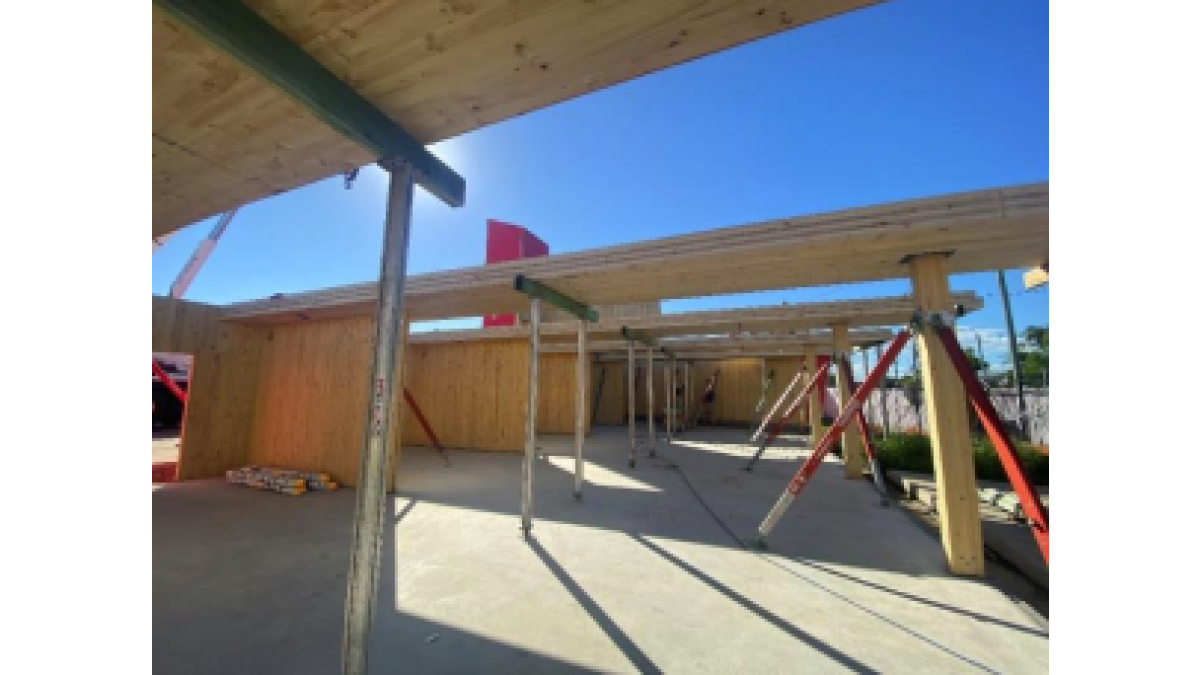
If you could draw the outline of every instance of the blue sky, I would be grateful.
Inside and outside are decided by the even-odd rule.
[[[898,0],[770,37],[439,143],[432,149],[467,179],[467,206],[452,210],[419,190],[414,205],[410,274],[483,263],[486,219],[496,218],[523,225],[548,242],[553,254],[758,221],[959,191],[1046,180],[1049,176],[1048,9],[1045,3],[1008,0]],[[374,167],[363,170],[352,191],[333,178],[243,208],[184,297],[204,302],[221,303],[371,280],[378,272],[386,176]],[[903,294],[911,290],[907,280],[664,302],[666,312]],[[1003,316],[994,272],[954,276],[951,287],[984,295],[985,308],[963,319],[962,326],[983,333],[985,354],[993,364],[1007,363]],[[179,232],[153,256],[153,293],[164,294],[193,249],[213,225],[210,219]],[[1048,325],[1048,289],[1024,292],[1018,269],[1007,273],[1016,326]]]

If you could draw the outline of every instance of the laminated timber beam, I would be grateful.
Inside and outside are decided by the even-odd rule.
[[[632,330],[627,340],[655,349],[659,354],[668,355],[674,354],[682,358],[693,352],[728,352],[735,355],[741,352],[769,353],[780,350],[796,351],[808,346],[830,348],[834,346],[833,335],[828,332],[810,335],[757,335],[744,338],[714,337],[701,337],[666,341],[649,338],[649,344],[639,338],[641,334]],[[892,337],[892,331],[884,329],[861,329],[848,332],[846,338],[847,344],[856,346],[875,345]],[[626,341],[603,340],[590,342],[587,349],[594,353],[623,352]],[[542,346],[542,353],[574,353],[574,345],[560,343]]]
[[[666,340],[682,337],[715,336],[751,338],[757,334],[819,329],[824,330],[833,323],[844,323],[851,327],[903,326],[910,320],[917,303],[911,295],[729,310],[717,310],[620,318],[602,318],[594,325],[589,327],[589,336],[596,341],[623,340],[622,328],[629,327],[653,338]],[[423,343],[513,339],[528,337],[528,326],[486,328],[427,331],[415,334],[414,340]],[[574,341],[576,330],[574,322],[544,322],[539,329],[544,343],[565,343]],[[978,310],[983,306],[982,299],[973,292],[952,293],[952,300],[967,312]]]
[[[438,198],[452,206],[462,206],[465,196],[465,180],[426,149],[424,145],[280,31],[239,0],[155,0],[155,4],[199,35],[272,83],[326,124],[380,159],[400,159],[411,165],[416,182]]]
[[[466,317],[525,310],[521,297],[511,291],[513,275],[525,274],[569,296],[586,298],[593,305],[621,304],[732,293],[907,278],[909,268],[900,261],[914,251],[954,251],[944,264],[949,274],[1039,265],[1049,258],[1049,209],[1048,182],[928,198],[738,226],[599,249],[437,272],[412,277],[406,291],[414,320]],[[359,284],[270,300],[237,303],[226,308],[226,319],[259,322],[294,322],[299,311],[313,317],[367,315],[377,291],[377,284]]]
[[[1042,265],[1028,270],[1024,273],[1023,278],[1024,288],[1028,290],[1048,284],[1048,262]]]
[[[621,334],[626,340],[644,345],[647,349],[649,354],[656,350],[665,356],[670,358],[673,354],[673,351],[664,346],[652,337],[643,332],[623,326],[621,330]]]

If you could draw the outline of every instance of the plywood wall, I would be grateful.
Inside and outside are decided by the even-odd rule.
[[[352,485],[356,482],[365,426],[369,371],[371,364],[370,347],[374,339],[374,320],[369,317],[335,321],[322,321],[278,326],[267,329],[260,367],[255,419],[249,456],[250,463],[294,469],[327,471],[340,483]]]
[[[516,452],[524,447],[524,415],[527,393],[528,344],[523,339],[466,343],[410,345],[408,358],[412,368],[409,374],[410,389],[444,447]],[[405,420],[404,439],[405,445],[428,445],[428,441],[413,415],[406,415]]]
[[[356,484],[363,432],[370,352],[375,322],[369,317],[285,325],[265,330],[249,462],[328,472],[345,485]],[[518,453],[524,448],[524,416],[527,397],[528,341],[521,339],[457,343],[409,344],[403,364],[403,380],[444,447]],[[539,362],[539,433],[573,433],[575,421],[575,354],[543,354]],[[404,411],[398,444],[426,447],[430,442],[415,416]],[[393,419],[401,412],[402,393],[398,390],[394,400]]]
[[[189,399],[184,425],[179,471],[180,480],[221,476],[227,470],[247,463],[255,406],[259,364],[265,331],[259,328],[219,322],[220,308],[194,302],[154,296],[152,300],[152,351],[190,354],[194,357],[189,384]]]
[[[627,367],[625,363],[606,362],[593,364],[590,386],[590,397],[593,403],[598,390],[600,395],[600,401],[593,424],[603,425],[622,424],[626,422],[627,408]],[[600,379],[603,370],[603,390],[599,389]]]
[[[693,375],[693,406],[700,406],[708,378],[719,369],[712,417],[715,423],[744,425],[758,423],[784,390],[804,360],[798,357],[768,359],[754,358],[741,358],[702,362],[697,362]],[[772,370],[776,371],[762,409],[757,408],[762,395],[764,376]],[[798,416],[792,419],[795,424],[803,419]]]

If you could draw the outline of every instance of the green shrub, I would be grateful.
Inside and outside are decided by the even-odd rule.
[[[897,470],[929,473],[933,471],[931,443],[929,437],[922,434],[900,433],[893,433],[877,442],[876,449],[877,458],[886,470]]]
[[[929,473],[933,472],[932,450],[930,438],[924,434],[908,433],[892,433],[886,438],[879,440],[876,445],[877,458],[885,469]],[[992,480],[1008,482],[1008,477],[989,439],[979,436],[972,438],[972,447],[976,477],[981,480]],[[1043,455],[1028,444],[1018,443],[1017,452],[1020,461],[1035,484],[1049,485],[1049,466],[1048,455]]]
[[[1009,481],[1008,477],[992,444],[987,436],[976,436],[972,440],[976,477],[984,480]],[[1016,449],[1019,460],[1035,485],[1049,485],[1049,456],[1039,452],[1030,444],[1017,442]]]

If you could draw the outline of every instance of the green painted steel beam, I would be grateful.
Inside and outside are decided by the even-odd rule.
[[[654,338],[643,332],[638,330],[623,326],[621,330],[622,335],[625,339],[642,343],[643,345],[652,347],[657,346],[657,342]]]
[[[514,290],[524,293],[532,298],[538,298],[583,320],[593,322],[598,321],[598,313],[587,305],[565,295],[535,280],[522,275],[517,275],[514,280]]]
[[[621,330],[622,335],[625,339],[636,342],[639,342],[648,347],[656,347],[665,355],[669,357],[674,357],[675,355],[672,351],[661,345],[657,340],[646,333],[638,330],[623,326]]]
[[[465,180],[426,149],[424,145],[267,21],[239,0],[154,0],[156,5],[284,91],[325,123],[351,140],[373,152],[379,160],[401,159],[411,165],[419,184],[431,193],[451,206],[462,206],[465,198]]]

